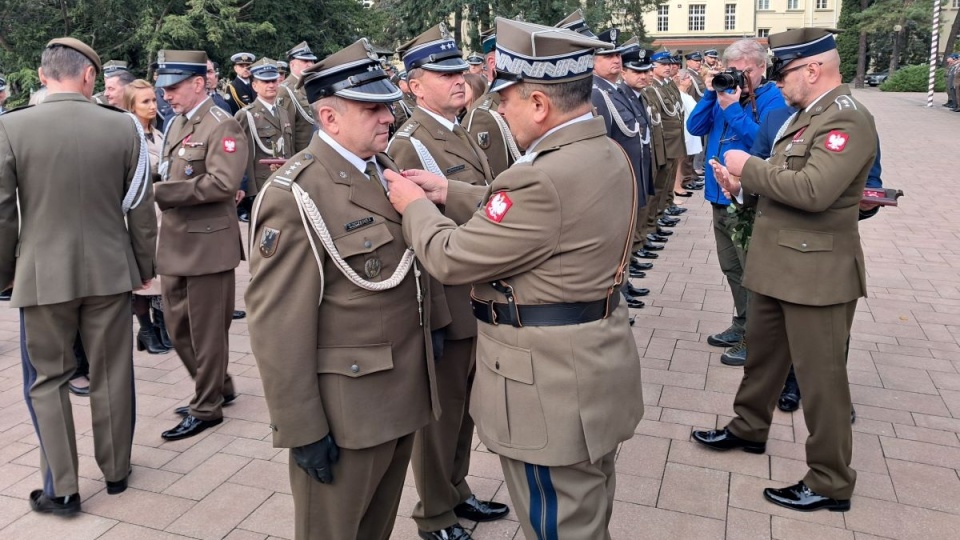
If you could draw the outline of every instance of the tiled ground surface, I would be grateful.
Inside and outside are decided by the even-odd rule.
[[[870,298],[859,304],[850,353],[849,372],[859,419],[855,425],[854,466],[860,477],[850,513],[795,513],[765,503],[760,493],[764,486],[793,484],[805,472],[803,415],[776,413],[767,455],[711,453],[696,447],[687,439],[691,428],[722,426],[727,422],[742,371],[719,363],[721,350],[706,345],[706,336],[726,327],[732,305],[715,258],[708,206],[697,196],[688,201],[689,213],[643,285],[654,290],[634,329],[644,367],[646,416],[633,439],[623,444],[618,461],[617,499],[610,531],[615,539],[879,539],[960,539],[960,220],[956,216],[957,144],[960,116],[943,108],[923,109],[923,94],[891,95],[868,90],[855,94],[874,112],[883,141],[885,184],[908,192],[899,209],[886,209],[860,227],[868,263]],[[23,404],[16,311],[0,307],[0,537],[6,539],[161,539],[188,538],[245,540],[292,537],[292,503],[286,473],[287,452],[272,448],[266,408],[243,320],[231,328],[231,370],[242,396],[225,411],[225,423],[192,439],[164,444],[158,434],[178,422],[172,409],[187,402],[193,386],[176,355],[136,355],[138,415],[130,490],[119,496],[107,496],[94,459],[88,405],[84,399],[72,398],[79,436],[81,487],[84,513],[70,520],[30,513],[26,494],[40,485],[36,439]],[[470,482],[478,496],[509,502],[496,456],[480,449],[473,454]],[[416,539],[416,528],[409,516],[417,496],[408,478],[393,538]],[[512,518],[475,528],[475,539],[523,538]],[[247,276],[245,264],[238,274],[238,299]]]

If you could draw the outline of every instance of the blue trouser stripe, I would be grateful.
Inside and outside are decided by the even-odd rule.
[[[52,472],[49,463],[46,459],[43,442],[38,424],[36,415],[30,394],[30,390],[37,379],[37,372],[30,360],[29,353],[27,347],[27,336],[25,328],[24,315],[24,311],[22,307],[20,310],[20,344],[24,386],[24,399],[38,438],[41,453],[44,454],[44,460],[47,464],[46,470],[43,475],[43,489],[45,494],[49,497],[53,497],[57,496],[55,492]]]
[[[543,497],[536,473],[536,466],[528,463],[524,464],[530,495],[529,520],[538,540],[544,540],[542,525],[542,509]]]
[[[545,540],[558,540],[558,503],[556,491],[552,483],[549,467],[541,466],[536,466],[540,473],[541,482],[545,496],[545,514],[544,518],[545,532]]]
[[[530,522],[538,540],[558,540],[558,503],[556,491],[552,484],[549,467],[534,465],[525,463],[525,468],[530,494]]]

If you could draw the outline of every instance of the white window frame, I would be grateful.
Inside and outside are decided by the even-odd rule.
[[[766,11],[766,10],[770,10],[770,0],[757,0],[757,10]]]
[[[658,6],[657,17],[657,32],[669,32],[669,4],[661,4]]]
[[[704,31],[706,28],[706,4],[689,4],[688,9],[688,31]]]
[[[724,17],[724,31],[731,31],[736,29],[736,10],[737,4],[732,3],[725,4]]]
[[[765,38],[769,36],[770,32],[770,28],[758,28],[757,31],[757,37],[761,38]]]
[[[787,10],[800,10],[800,0],[787,0]]]
[[[818,10],[824,10],[829,9],[828,3],[829,4],[828,0],[816,0],[815,8]]]

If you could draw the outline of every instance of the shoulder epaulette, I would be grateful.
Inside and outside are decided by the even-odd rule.
[[[4,116],[20,111],[35,107],[35,105],[26,104],[12,109],[6,110],[3,113],[0,117],[1,118]]]
[[[309,153],[303,153],[295,156],[289,160],[284,164],[283,168],[278,170],[271,178],[270,185],[289,191],[292,190],[292,184],[296,181],[298,176],[309,166],[315,162],[315,157]]]
[[[841,110],[846,109],[857,110],[858,108],[855,101],[849,96],[845,95],[839,95],[835,100],[835,102]]]
[[[404,124],[401,128],[395,135],[395,137],[406,138],[410,138],[412,135],[420,126],[419,121],[411,120]]]
[[[477,108],[482,110],[489,111],[493,102],[493,97],[491,96],[487,96],[483,101]]]
[[[210,114],[219,122],[229,118],[229,115],[219,107],[215,106],[210,108]]]

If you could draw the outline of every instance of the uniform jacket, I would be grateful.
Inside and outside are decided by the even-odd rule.
[[[248,156],[246,171],[248,196],[255,196],[272,174],[270,165],[258,163],[261,159],[274,158],[287,158],[294,153],[293,125],[286,109],[276,104],[276,116],[268,110],[262,101],[258,99],[236,114],[235,118],[239,122],[247,140]]]
[[[647,99],[644,92],[638,93],[631,88],[625,86],[625,88],[629,88],[630,92],[625,92],[628,98],[638,109],[642,109],[650,127],[650,149],[652,165],[654,172],[651,176],[651,182],[656,169],[662,166],[666,165],[666,149],[664,141],[663,128],[662,124],[658,121],[654,122],[658,113],[647,103]]]
[[[653,192],[652,160],[648,136],[648,123],[645,115],[622,91],[619,87],[595,75],[591,100],[596,114],[603,118],[608,136],[619,144],[630,160],[638,190],[638,206],[645,206],[648,195]],[[624,131],[623,127],[633,132]]]
[[[292,122],[294,131],[294,152],[299,152],[303,150],[309,145],[315,130],[315,121],[313,117],[313,111],[307,99],[303,88],[296,89],[299,78],[291,74],[280,86],[277,100],[279,105],[286,110],[288,116]]]
[[[391,105],[395,120],[392,129],[391,136],[398,131],[410,118],[414,109],[416,109],[416,102],[415,98],[408,94],[404,94],[401,100],[395,102]]]
[[[741,178],[743,190],[758,207],[746,263],[744,286],[750,290],[785,301],[804,305],[823,306],[848,302],[866,294],[864,261],[858,230],[858,209],[865,183],[876,156],[877,139],[873,116],[851,96],[847,85],[840,85],[816,102],[810,112],[801,112],[774,144],[773,153],[767,162],[754,156],[748,159]]]
[[[562,127],[538,143],[533,153],[522,158],[484,190],[451,182],[448,189],[447,212],[474,212],[468,222],[458,228],[454,221],[441,215],[428,200],[416,201],[407,206],[403,222],[404,234],[430,273],[446,283],[474,284],[474,294],[479,300],[507,301],[489,282],[500,279],[512,286],[518,305],[594,301],[605,298],[633,233],[631,200],[634,188],[626,156],[606,135],[603,119],[595,118]],[[478,324],[477,365],[470,410],[483,443],[495,453],[524,462],[543,465],[566,465],[588,460],[595,462],[631,436],[643,413],[639,357],[627,319],[627,309],[622,303],[609,318],[580,325],[543,327]]]
[[[476,100],[464,118],[465,122],[464,126],[479,146],[486,154],[491,170],[491,174],[495,177],[508,168],[520,155],[520,151],[505,121],[498,111],[500,100],[499,93],[488,93]]]
[[[77,93],[51,94],[39,105],[8,112],[0,120],[0,288],[16,282],[11,303],[15,307],[55,304],[83,297],[112,295],[130,291],[155,275],[156,224],[152,190],[149,180],[141,189],[143,200],[125,216],[121,205],[134,177],[140,152],[139,138],[132,118],[109,107],[98,106]]]
[[[684,68],[690,76],[692,83],[687,92],[698,103],[705,93],[706,89],[705,83],[703,79],[700,75],[699,71],[687,68]],[[687,111],[688,114],[691,111]]]
[[[662,131],[664,154],[663,158],[666,160],[681,159],[686,157],[686,152],[683,127],[684,114],[678,89],[672,84],[672,80],[668,79],[663,82],[652,79],[651,83],[642,90],[645,102],[650,106],[651,123],[660,125]],[[664,165],[666,161],[658,161],[658,166]]]
[[[155,186],[155,197],[162,214],[158,250],[158,273],[162,275],[189,276],[212,274],[234,269],[242,258],[240,232],[236,216],[235,196],[247,165],[247,140],[238,122],[207,99],[189,120],[181,115],[171,119],[161,157],[161,169],[166,168],[166,173]]]
[[[247,105],[251,104],[257,95],[253,89],[252,84],[244,81],[237,76],[227,85],[227,95],[226,99],[230,107],[230,114],[235,114],[241,109]]]
[[[319,440],[330,432],[339,446],[352,449],[368,448],[412,433],[439,415],[428,324],[420,325],[415,274],[413,268],[397,287],[377,293],[362,289],[345,278],[310,229],[323,264],[323,280],[291,189],[294,182],[314,200],[341,256],[364,280],[381,281],[391,278],[407,247],[402,237],[401,216],[392,208],[381,186],[375,184],[317,136],[305,151],[295,155],[264,189],[256,201],[251,244],[251,281],[246,293],[252,347],[261,374],[276,447],[297,447]],[[383,168],[397,169],[383,153],[376,157]]]
[[[403,125],[389,145],[387,152],[401,169],[427,169],[411,140],[416,139],[424,146],[435,161],[440,171],[449,179],[474,185],[485,186],[494,180],[485,154],[474,138],[464,132],[465,136],[461,138],[440,123],[420,107],[414,109],[412,117]],[[469,304],[469,287],[461,285],[456,287],[444,287],[442,297],[435,293],[433,300],[434,319],[431,323],[434,329],[447,325],[447,339],[463,339],[476,336],[476,322]]]

